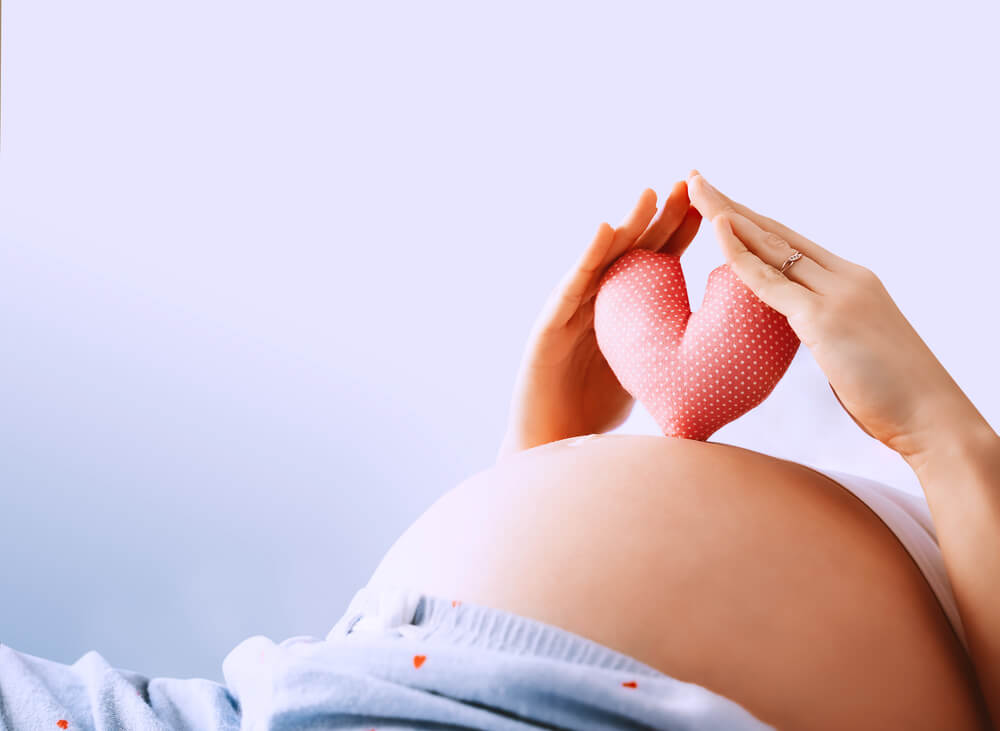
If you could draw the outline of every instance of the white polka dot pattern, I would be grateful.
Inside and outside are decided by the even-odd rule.
[[[614,262],[602,277],[596,297],[594,327],[600,348],[623,387],[649,411],[665,435],[704,441],[720,428],[758,405],[768,396],[789,367],[800,342],[784,316],[760,300],[725,263],[710,273],[701,309],[692,314],[679,256],[635,248]]]

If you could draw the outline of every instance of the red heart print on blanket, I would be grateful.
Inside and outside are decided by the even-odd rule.
[[[601,277],[595,301],[594,327],[599,347],[623,387],[648,410],[665,435],[704,441],[721,427],[754,408],[768,396],[790,366],[800,342],[784,316],[760,300],[725,263],[711,271],[701,308],[692,314],[679,256],[637,248],[617,259]]]

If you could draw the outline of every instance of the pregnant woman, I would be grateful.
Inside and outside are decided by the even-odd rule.
[[[617,229],[606,224],[554,292],[529,337],[498,462],[445,493],[395,543],[326,637],[247,638],[223,662],[226,685],[205,680],[153,678],[110,667],[94,652],[69,667],[0,646],[0,728],[624,729],[988,729],[1000,713],[1000,439],[904,318],[875,274],[730,200],[697,174],[676,185],[657,216],[655,194],[648,190]],[[704,219],[710,220],[729,267],[758,299],[782,314],[825,373],[839,401],[863,431],[898,453],[917,475],[927,500],[857,476],[819,470],[731,445],[676,437],[602,434],[623,424],[634,404],[598,347],[594,325],[595,299],[602,276],[622,255],[639,248],[680,256]]]
[[[518,379],[507,435],[496,465],[472,476],[438,501],[401,537],[376,570],[367,589],[404,585],[521,615],[568,630],[677,678],[733,700],[763,722],[787,729],[990,729],[987,708],[1000,719],[1000,440],[908,323],[874,274],[728,199],[697,174],[676,186],[655,220],[655,194],[647,190],[621,227],[602,226],[591,245],[553,294],[534,328]],[[729,266],[758,297],[783,315],[824,371],[838,399],[863,430],[901,455],[919,476],[934,521],[921,528],[919,499],[867,480],[855,479],[852,489],[806,466],[725,444],[654,436],[599,434],[622,424],[634,405],[598,349],[594,328],[594,297],[601,274],[632,247],[680,255],[697,231],[700,214],[711,220]],[[778,272],[795,250],[804,255]]]

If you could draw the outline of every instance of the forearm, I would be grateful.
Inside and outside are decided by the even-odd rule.
[[[904,457],[917,476],[926,495],[942,554],[966,633],[972,660],[994,722],[1000,722],[1000,438],[967,399],[959,399],[942,410],[939,432],[919,452]]]

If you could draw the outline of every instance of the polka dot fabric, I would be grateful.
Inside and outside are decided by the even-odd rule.
[[[679,256],[635,248],[615,261],[601,279],[595,301],[595,329],[599,347],[624,388],[649,411],[665,435],[704,441],[720,428],[757,406],[769,395],[788,368],[800,343],[784,316],[760,300],[726,264],[711,271],[701,309],[692,314]]]

